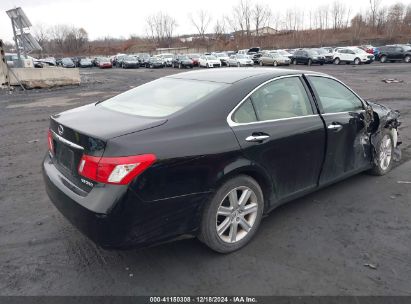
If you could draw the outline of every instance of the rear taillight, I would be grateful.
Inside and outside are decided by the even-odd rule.
[[[154,154],[144,154],[144,155],[117,157],[98,157],[86,155],[83,155],[80,161],[78,171],[80,175],[89,179],[100,183],[124,185],[129,184],[134,178],[140,174],[155,162],[156,158]]]
[[[49,128],[48,133],[48,148],[49,152],[53,155],[54,154],[54,150],[53,137],[52,132]]]

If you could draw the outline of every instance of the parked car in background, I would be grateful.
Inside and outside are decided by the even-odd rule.
[[[62,67],[67,68],[75,68],[75,65],[71,58],[65,57],[67,58],[62,58]]]
[[[403,45],[387,45],[389,46],[384,46],[379,48],[379,59],[381,63],[384,63],[388,61],[392,62],[397,61],[403,61],[407,63],[411,63],[411,46]]]
[[[339,64],[343,62],[347,63],[345,64],[353,63],[356,65],[358,65],[362,63],[370,63],[374,61],[374,55],[368,53],[361,49],[357,47],[348,47],[344,48],[340,48],[336,49],[333,56],[333,60],[334,64]]]
[[[149,61],[150,57],[151,56],[147,53],[139,53],[138,55],[138,59],[141,67],[145,67],[147,62]]]
[[[268,65],[273,66],[286,65],[288,66],[290,64],[291,60],[287,57],[283,56],[276,52],[268,52],[270,53],[265,53],[260,57],[259,62],[260,66]]]
[[[253,66],[254,64],[254,63],[247,55],[239,53],[239,54],[234,55],[230,56],[230,57],[228,61],[228,66],[235,67],[235,66],[239,67],[244,66]]]
[[[164,60],[160,57],[157,57],[153,56],[148,60],[146,64],[146,68],[152,68],[150,69],[157,68],[164,68],[165,66]]]
[[[165,66],[171,67],[175,56],[173,55],[175,54],[168,53],[164,53],[159,55],[163,60]]]
[[[333,53],[331,52],[327,49],[321,48],[317,48],[319,49],[315,49],[320,55],[324,56],[325,59],[325,63],[333,63]]]
[[[118,54],[114,56],[115,57],[110,60],[110,61],[112,64],[112,66],[119,67],[121,67],[121,63],[122,59],[123,58],[127,55],[125,54]]]
[[[227,66],[228,61],[229,59],[229,55],[228,57],[227,53],[223,52],[218,52],[220,53],[213,53],[213,55],[221,61],[222,66]]]
[[[50,117],[46,152],[41,163],[46,192],[54,205],[69,221],[94,242],[105,248],[129,248],[146,246],[178,238],[183,235],[195,236],[213,250],[222,253],[232,252],[248,244],[256,234],[263,217],[281,205],[364,171],[377,175],[385,175],[393,168],[394,154],[399,154],[398,139],[399,113],[387,107],[366,101],[340,81],[326,74],[296,70],[255,68],[246,70],[223,69],[217,73],[209,71],[199,71],[167,76],[142,85],[109,99],[59,113]],[[267,235],[259,238],[257,247],[273,246],[275,238]],[[55,234],[62,229],[50,224]],[[308,208],[323,208],[312,204]],[[66,223],[55,221],[64,227]]]
[[[178,69],[187,68],[193,68],[194,65],[192,60],[186,55],[177,55],[174,59],[172,63],[172,66],[175,68],[180,68]]]
[[[370,54],[374,55],[375,54],[374,49],[375,48],[371,45],[362,45],[357,47],[359,48]]]
[[[18,55],[13,53],[5,53],[5,58],[6,62],[9,67],[14,67],[14,61],[18,60]]]
[[[91,59],[89,58],[82,58],[81,60],[80,58],[79,65],[82,68],[90,67],[93,67],[93,63]]]
[[[280,54],[280,55],[288,58],[291,59],[292,55],[292,54],[285,50],[280,49],[278,50],[268,51],[271,53],[276,53]]]
[[[109,58],[105,57],[98,57],[96,60],[96,62],[97,66],[101,69],[108,68],[112,68],[113,65],[112,64]]]
[[[291,61],[294,65],[301,64],[308,64],[306,65],[318,64],[323,65],[325,62],[325,58],[324,56],[319,54],[315,49],[300,49],[296,51],[295,51],[290,59],[291,59]]]
[[[259,53],[256,53],[251,56],[251,60],[252,60],[254,64],[259,64],[260,60],[260,59],[263,54],[262,52],[257,52]]]
[[[216,57],[212,55],[201,55],[199,59],[199,67],[213,68],[214,67],[221,67],[222,65],[221,61]]]
[[[199,66],[199,61],[200,55],[198,54],[188,54],[187,56],[193,61],[193,65],[195,66]]]
[[[132,68],[138,68],[140,67],[140,63],[137,57],[135,56],[129,55],[124,57],[123,57],[121,62],[121,66],[123,69]]]

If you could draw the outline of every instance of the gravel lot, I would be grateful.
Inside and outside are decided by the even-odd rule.
[[[81,70],[82,82],[81,86],[22,92],[17,91],[12,94],[0,90],[0,295],[239,295],[411,295],[411,184],[397,181],[411,181],[411,64],[384,64],[374,63],[370,65],[314,66],[309,69],[330,74],[344,81],[366,99],[379,102],[401,111],[403,124],[401,128],[403,159],[391,173],[383,177],[375,177],[361,174],[281,207],[265,218],[255,239],[244,249],[229,255],[215,254],[194,238],[144,249],[127,251],[108,251],[100,249],[83,236],[60,215],[46,196],[41,175],[40,163],[47,148],[46,135],[49,115],[61,111],[106,98],[153,79],[181,71],[172,69],[149,70],[143,68],[136,70],[113,69],[109,70],[87,69]],[[382,78],[397,78],[405,82],[389,84],[382,82]],[[299,65],[297,69],[308,69]]]

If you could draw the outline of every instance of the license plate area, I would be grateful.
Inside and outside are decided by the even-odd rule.
[[[72,175],[74,172],[74,151],[67,146],[61,143],[58,143],[56,147],[56,162],[65,170],[71,173]]]

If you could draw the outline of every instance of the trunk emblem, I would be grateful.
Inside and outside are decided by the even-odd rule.
[[[64,129],[62,125],[59,125],[58,127],[58,131],[59,135],[63,135],[64,131]]]

